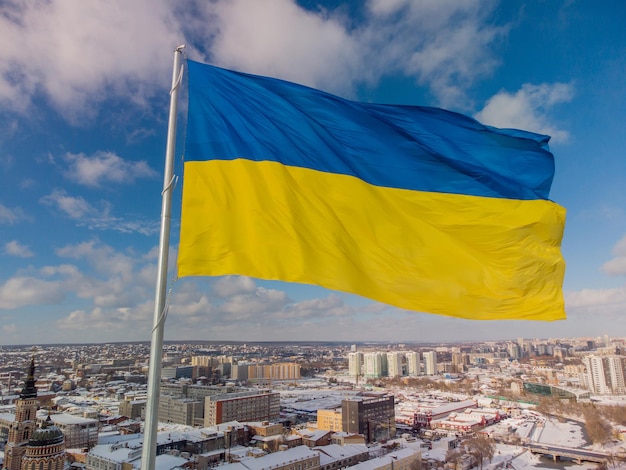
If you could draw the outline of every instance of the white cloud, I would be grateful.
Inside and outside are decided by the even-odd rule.
[[[68,195],[66,191],[57,189],[50,194],[41,198],[41,202],[47,205],[55,207],[60,210],[73,219],[81,219],[96,214],[97,210],[93,207],[82,197],[75,197]]]
[[[626,236],[624,236],[614,247],[612,251],[614,257],[610,260],[603,264],[601,268],[604,273],[614,276],[626,275]]]
[[[32,250],[27,246],[20,244],[17,240],[13,240],[6,243],[4,247],[5,253],[14,256],[24,258],[28,258],[34,256]]]
[[[25,218],[23,211],[19,208],[11,208],[4,205],[0,202],[0,222],[6,224],[13,224]]]
[[[214,61],[224,66],[258,74],[274,76],[312,86],[337,90],[349,90],[357,77],[353,73],[362,66],[363,50],[339,18],[312,13],[298,6],[292,0],[260,0],[253,2],[241,0],[206,3],[211,15],[215,17],[216,35],[211,49]]]
[[[138,216],[134,219],[126,219],[104,215],[103,216],[95,217],[82,221],[82,224],[93,230],[111,230],[123,233],[138,233],[144,235],[153,235],[159,232],[159,222],[154,220],[147,220],[143,217]]]
[[[118,183],[131,183],[138,178],[152,178],[157,176],[157,172],[149,167],[146,161],[133,162],[125,160],[118,156],[110,152],[98,152],[91,156],[87,156],[81,153],[77,154],[67,153],[64,160],[69,164],[69,169],[65,172],[65,176],[79,184],[97,187],[109,182]]]
[[[491,51],[491,46],[508,32],[508,27],[490,25],[488,19],[497,3],[493,2],[467,1],[463,2],[442,2],[436,1],[408,2],[391,15],[386,14],[374,19],[367,35],[371,42],[370,57],[376,53],[382,57],[373,64],[383,75],[386,70],[398,71],[417,78],[420,84],[430,87],[442,106],[464,106],[464,93],[477,78],[490,74],[498,64]]]
[[[626,286],[614,288],[594,289],[585,289],[565,293],[565,302],[567,308],[595,307],[599,307],[611,305],[619,305],[626,308]]]
[[[77,297],[90,303],[96,309],[116,311],[116,318],[121,318],[121,312],[136,308],[146,302],[152,303],[151,299],[154,294],[155,276],[149,277],[146,273],[155,272],[154,260],[146,260],[143,254],[126,253],[118,251],[107,245],[93,241],[61,247],[54,252],[57,256],[74,260],[77,264],[67,264],[47,265],[35,271],[31,269],[28,273],[22,273],[6,280],[0,287],[0,309],[20,308],[31,305],[50,304],[59,304],[69,297]]]
[[[73,259],[86,259],[92,267],[106,276],[120,275],[127,280],[131,276],[136,260],[122,253],[116,251],[110,246],[102,244],[94,240],[72,245],[67,245],[56,250],[56,254],[61,257],[65,257]]]
[[[618,256],[603,264],[601,269],[606,273],[613,276],[626,275],[626,256]]]
[[[626,234],[625,236],[624,236],[617,242],[612,251],[616,256],[626,256]]]
[[[30,305],[53,304],[58,304],[66,297],[60,281],[48,281],[30,276],[17,276],[9,279],[0,285],[0,309],[12,309]]]
[[[476,119],[485,124],[503,128],[512,128],[521,129],[551,136],[553,142],[563,142],[568,140],[570,134],[565,130],[560,129],[550,122],[550,111],[556,105],[572,100],[574,90],[572,85],[563,83],[537,85],[525,84],[514,94],[502,91],[490,98],[483,109],[476,114]]]
[[[67,315],[56,320],[53,327],[59,329],[59,335],[71,338],[80,338],[80,341],[99,343],[103,341],[102,332],[113,332],[113,336],[116,341],[145,341],[150,339],[151,321],[152,316],[151,303],[147,302],[132,308],[123,307],[113,308],[96,307],[91,309],[82,309],[74,310]]]
[[[57,256],[86,262],[91,268],[91,275],[79,274],[71,287],[77,297],[91,300],[95,306],[106,308],[119,307],[133,307],[147,298],[153,293],[156,277],[149,278],[141,275],[145,270],[153,271],[154,267],[151,261],[146,262],[142,255],[132,256],[115,250],[110,246],[94,241],[65,246],[56,250]]]
[[[256,283],[252,278],[244,276],[226,276],[216,280],[212,287],[212,290],[215,295],[221,298],[230,297],[239,294],[248,294],[256,291]]]
[[[350,317],[355,313],[353,308],[345,305],[340,297],[334,293],[324,298],[310,299],[295,303],[290,305],[276,316],[281,318],[302,321],[318,321],[326,318],[335,319],[342,317]]]
[[[109,203],[105,201],[100,201],[101,208],[97,208],[90,204],[86,199],[81,196],[76,197],[69,195],[65,190],[57,189],[48,195],[41,198],[40,201],[44,204],[58,209],[63,213],[75,221],[78,226],[85,226],[92,230],[111,230],[123,233],[139,233],[145,235],[152,235],[158,232],[159,228],[159,222],[154,220],[146,220],[141,216],[125,219],[111,215],[111,208]]]
[[[179,279],[174,286],[167,321],[167,331],[171,338],[190,338],[215,337],[214,335],[228,335],[216,337],[233,339],[268,339],[268,333],[272,338],[293,337],[287,331],[308,322],[318,324],[323,323],[326,328],[334,328],[334,321],[348,322],[353,309],[344,305],[340,297],[336,295],[299,302],[292,302],[284,291],[277,289],[268,289],[256,286],[255,280],[246,277],[228,276],[208,283],[201,279]],[[306,330],[301,339],[311,338]]]
[[[449,2],[432,1],[412,2],[404,0],[367,2],[360,23],[351,23],[342,9],[310,11],[302,8],[293,0],[241,0],[191,1],[181,4],[164,0],[96,0],[85,2],[62,0],[29,2],[17,0],[3,5],[0,17],[0,101],[6,109],[25,112],[36,94],[42,94],[67,118],[75,122],[98,112],[98,103],[111,97],[130,100],[143,107],[149,106],[150,99],[168,87],[170,75],[172,51],[178,44],[186,42],[188,55],[197,60],[209,59],[220,65],[291,80],[348,95],[357,83],[374,83],[384,76],[399,73],[412,77],[430,88],[442,105],[459,104],[459,96],[479,77],[490,73],[497,64],[489,48],[508,31],[506,27],[494,26],[489,19],[496,3],[479,1]]]
[[[274,289],[267,289],[259,287],[254,292],[248,293],[240,293],[226,299],[219,307],[219,311],[226,313],[234,319],[243,320],[248,320],[253,319],[258,315],[262,315],[266,316],[269,313],[275,312],[285,307],[289,301],[285,292]]]
[[[400,10],[409,6],[411,0],[368,0],[367,5],[371,12],[377,15],[387,15],[391,14],[396,13]]]
[[[29,105],[29,98],[42,91],[65,116],[74,119],[94,112],[98,108],[90,105],[101,101],[106,92],[142,103],[154,93],[156,84],[168,83],[171,52],[184,37],[170,2],[163,0],[138,0],[131,2],[119,0],[97,0],[86,2],[75,2],[71,0],[37,1],[16,0],[12,2],[4,2],[0,16],[0,101],[6,107],[24,111]]]
[[[214,61],[221,65],[254,73],[271,75],[324,89],[333,92],[350,93],[356,83],[375,83],[383,76],[399,73],[414,77],[422,84],[429,86],[442,105],[459,105],[459,98],[477,77],[490,73],[497,64],[488,48],[506,33],[508,29],[489,25],[488,18],[495,4],[475,1],[461,2],[410,2],[401,0],[392,2],[370,1],[361,24],[351,26],[340,10],[333,12],[324,10],[314,13],[301,8],[289,0],[260,0],[252,3],[242,0],[207,2],[207,15],[212,17],[216,30],[211,50]]]

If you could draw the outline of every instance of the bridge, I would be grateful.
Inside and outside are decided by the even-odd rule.
[[[602,452],[598,452],[579,448],[571,448],[547,444],[535,443],[525,445],[532,453],[536,454],[551,455],[555,461],[562,457],[574,460],[580,465],[583,461],[602,463],[606,463],[609,459],[610,455]]]

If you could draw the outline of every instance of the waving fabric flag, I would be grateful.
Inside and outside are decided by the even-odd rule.
[[[565,318],[562,290],[564,263],[560,250],[566,210],[548,199],[555,165],[547,144],[550,137],[517,130],[496,129],[459,114],[435,108],[351,102],[315,89],[275,79],[239,73],[188,61],[189,101],[178,270],[180,276],[240,274],[263,279],[313,284],[370,298],[405,309],[473,319],[516,319],[553,320]]]

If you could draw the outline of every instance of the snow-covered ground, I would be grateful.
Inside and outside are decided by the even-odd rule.
[[[548,417],[536,425],[532,439],[534,441],[541,443],[576,448],[587,446],[581,425],[573,421],[560,422],[557,418]]]
[[[535,468],[565,468],[569,470],[588,470],[597,468],[597,464],[588,462],[580,464],[570,461],[566,461],[554,463],[550,460],[534,455],[518,446],[498,444],[496,454],[491,462],[483,466],[485,470],[505,467],[508,462],[516,470],[527,470]],[[570,420],[566,420],[562,422],[555,418],[539,417],[528,436],[531,441],[542,443],[575,448],[590,447],[585,440],[581,424]],[[626,469],[626,463],[609,464],[609,469]],[[594,450],[617,453],[619,447],[625,447],[623,442],[611,450],[594,448]],[[525,423],[515,423],[521,428],[527,430],[529,421]]]

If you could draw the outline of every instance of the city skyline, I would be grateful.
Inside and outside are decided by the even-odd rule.
[[[0,104],[0,345],[148,341],[151,333],[172,50],[184,42],[187,58],[247,72],[283,78],[360,101],[442,107],[470,115],[491,126],[520,128],[550,135],[557,170],[550,198],[568,210],[562,249],[567,265],[564,289],[568,319],[554,323],[511,321],[471,321],[402,310],[355,296],[316,287],[235,277],[175,279],[174,264],[178,240],[181,180],[175,183],[170,265],[171,294],[165,340],[258,341],[426,342],[485,341],[496,339],[593,337],[624,330],[626,255],[626,170],[623,157],[625,109],[626,34],[621,25],[626,6],[616,1],[595,5],[565,1],[516,5],[500,1],[450,4],[371,0],[367,2],[302,0],[189,2],[174,5],[164,0],[156,2],[66,4],[55,0],[35,9],[17,4],[0,6]],[[181,98],[175,172],[181,178],[186,102]]]

